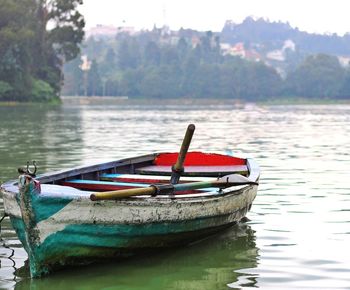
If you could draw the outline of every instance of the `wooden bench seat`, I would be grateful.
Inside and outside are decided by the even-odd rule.
[[[215,177],[222,176],[235,173],[237,174],[248,175],[248,169],[246,165],[225,165],[223,166],[185,166],[183,176],[188,176],[211,177]],[[156,175],[166,175],[170,176],[172,171],[171,166],[159,165],[152,165],[150,166],[140,167],[135,169],[135,172],[139,174]]]
[[[127,189],[131,188],[140,187],[140,188],[150,186],[146,184],[136,183],[116,182],[88,180],[74,179],[75,180],[71,180],[63,182],[62,185],[69,186],[76,188],[85,190],[100,191],[110,191],[114,190]]]
[[[151,183],[148,184],[144,183],[117,182],[88,180],[75,179],[73,180],[69,180],[62,183],[62,185],[71,187],[83,190],[96,191],[109,191],[125,189],[136,188],[143,188],[148,187]],[[217,191],[217,188],[205,188],[205,189],[177,192],[177,194],[190,194],[204,192],[208,192]]]
[[[170,176],[158,175],[153,175],[131,174],[100,174],[100,179],[104,181],[126,182],[137,183],[148,183],[146,184],[155,183],[169,183],[170,181]],[[180,183],[187,182],[206,181],[210,181],[214,179],[211,177],[181,177],[180,179]]]

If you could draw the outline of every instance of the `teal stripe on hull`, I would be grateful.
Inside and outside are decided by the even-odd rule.
[[[63,196],[59,197],[46,196],[42,196],[38,194],[31,194],[32,198],[31,203],[32,207],[35,208],[35,222],[37,223],[43,220],[47,219],[62,209],[72,201],[73,201],[73,197],[67,197]],[[19,196],[17,193],[16,197],[19,207],[20,205]]]
[[[70,264],[78,264],[82,262],[96,260],[105,257],[115,257],[127,255],[143,249],[166,247],[183,244],[208,235],[223,227],[231,224],[243,217],[248,209],[244,209],[229,215],[178,222],[173,222],[132,225],[100,225],[92,224],[68,225],[64,229],[49,236],[40,244],[32,250],[36,261],[30,261],[31,273],[33,277],[38,277],[49,272],[53,268],[61,267]],[[27,250],[24,233],[24,225],[22,220],[17,218],[11,217],[11,221],[21,241]]]
[[[35,222],[38,223],[42,221],[47,219],[62,209],[74,199],[67,197],[49,197],[37,195],[34,195],[32,201],[32,207],[35,208]]]
[[[27,244],[25,234],[26,236],[25,230],[25,226],[23,220],[12,216],[10,216],[10,220],[13,228],[14,228],[19,239],[26,251],[28,252],[28,246]]]

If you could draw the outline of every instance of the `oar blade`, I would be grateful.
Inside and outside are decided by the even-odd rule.
[[[248,185],[250,184],[257,185],[259,184],[255,181],[252,181],[252,180],[242,175],[238,174],[231,174],[229,175],[221,177],[223,178],[218,179],[217,183],[220,184],[229,186],[240,185]]]

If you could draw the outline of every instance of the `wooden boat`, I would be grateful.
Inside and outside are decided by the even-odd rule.
[[[257,192],[259,173],[259,167],[253,160],[218,154],[198,152],[187,152],[188,146],[185,153],[157,153],[46,174],[36,177],[29,169],[20,171],[19,181],[10,181],[1,186],[5,210],[19,238],[28,254],[31,277],[39,277],[63,266],[92,262],[102,258],[126,256],[138,251],[184,244],[208,236],[241,220],[250,208]],[[180,169],[175,166],[180,163]],[[169,183],[170,178],[174,183]]]

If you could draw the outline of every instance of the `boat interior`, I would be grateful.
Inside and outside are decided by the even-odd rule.
[[[179,153],[161,153],[123,160],[116,162],[102,164],[69,171],[62,175],[50,180],[43,179],[41,182],[46,183],[57,184],[71,187],[85,191],[93,191],[98,192],[147,187],[152,184],[165,184],[170,183],[170,177],[172,173],[172,167],[175,163]],[[248,168],[246,164],[246,159],[217,154],[210,154],[198,152],[188,152],[184,165],[184,170],[180,178],[179,183],[203,181],[209,181],[226,175],[235,173],[248,176]],[[206,188],[198,190],[184,191],[176,194],[186,194],[201,193],[216,190],[218,188]]]

